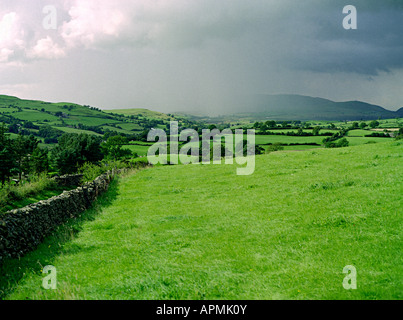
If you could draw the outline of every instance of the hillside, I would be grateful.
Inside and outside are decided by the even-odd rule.
[[[0,123],[4,123],[12,128],[10,133],[18,133],[23,129],[25,134],[32,134],[37,135],[39,130],[44,126],[52,128],[56,134],[71,133],[84,133],[97,135],[101,135],[107,132],[116,132],[120,134],[133,135],[140,134],[145,130],[157,127],[165,128],[170,119],[181,121],[180,119],[159,113],[141,109],[126,115],[116,110],[112,113],[103,111],[95,107],[78,105],[78,104],[62,102],[60,103],[52,103],[41,101],[29,100],[25,100],[10,96],[0,95]]]
[[[140,299],[210,300],[257,299],[267,300],[274,299],[402,299],[401,240],[402,216],[401,197],[403,174],[401,159],[403,146],[398,141],[340,149],[307,151],[298,153],[279,152],[257,157],[255,174],[247,177],[237,176],[235,165],[199,165],[155,167],[124,178],[112,187],[95,208],[84,215],[89,219],[84,223],[70,225],[71,230],[82,230],[70,239],[62,236],[75,233],[66,228],[48,240],[33,253],[5,267],[9,275],[3,282],[8,299]],[[57,266],[58,290],[44,290],[40,286],[43,276],[39,262]],[[354,264],[358,272],[358,290],[344,290],[343,285],[343,267]]]
[[[277,95],[271,96],[265,95],[255,96],[254,112],[264,114],[267,116],[274,115],[277,117],[285,116],[294,118],[292,120],[350,120],[370,120],[379,118],[383,119],[397,117],[396,113],[385,109],[379,106],[372,105],[361,101],[336,102],[326,99],[295,95]]]
[[[227,120],[233,121],[244,120],[254,121],[273,120],[295,120],[310,121],[314,120],[333,121],[353,121],[366,120],[391,119],[402,116],[403,108],[396,112],[388,110],[378,106],[359,101],[337,102],[325,99],[299,95],[250,95],[246,96],[240,96],[230,102],[223,103],[223,110],[232,110],[219,117],[214,117],[210,119],[213,122],[219,122]],[[190,116],[191,119],[207,120],[202,117]]]
[[[168,120],[168,121],[172,118],[168,115],[163,113],[140,108],[137,108],[133,109],[119,109],[103,110],[104,112],[112,114],[119,114],[129,116],[143,117],[153,119],[157,119]]]

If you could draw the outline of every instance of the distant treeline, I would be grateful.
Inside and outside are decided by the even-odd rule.
[[[16,139],[11,139],[6,127],[3,124],[0,128],[0,182],[3,185],[13,177],[21,179],[23,175],[32,174],[37,174],[45,172],[54,172],[60,174],[66,174],[75,173],[82,166],[87,163],[99,164],[103,159],[116,161],[136,157],[130,150],[124,149],[121,147],[128,142],[127,137],[119,135],[112,135],[108,137],[102,137],[93,135],[65,133],[54,132],[51,127],[41,127],[41,134],[47,137],[47,139],[57,139],[57,144],[50,152],[48,148],[41,148],[39,145],[40,141],[32,134],[28,136],[19,133]]]

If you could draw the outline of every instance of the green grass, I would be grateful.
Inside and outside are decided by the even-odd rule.
[[[255,175],[237,177],[234,166],[216,165],[158,166],[124,178],[101,198],[96,208],[86,212],[83,219],[67,226],[54,236],[47,239],[39,249],[19,261],[9,261],[3,268],[2,283],[7,299],[403,299],[403,272],[401,256],[403,173],[403,145],[397,141],[338,149],[320,149],[302,152],[278,152],[257,157]],[[50,264],[58,269],[58,290],[48,291],[41,288],[42,278],[41,267]],[[343,288],[343,267],[354,264],[358,273],[358,290],[348,291]]]
[[[17,110],[16,108],[6,107],[0,107],[0,113],[3,113],[8,114],[13,112]]]
[[[282,133],[287,134],[288,132],[292,132],[297,133],[298,131],[298,129],[270,129],[266,131],[268,132],[277,133]],[[321,129],[320,132],[320,134],[328,133],[332,133],[332,134],[337,132],[337,130],[323,129]],[[314,131],[311,129],[303,129],[303,132],[307,133],[311,133]]]
[[[123,149],[127,149],[133,151],[131,152],[136,153],[140,156],[144,156],[147,155],[148,151],[150,147],[149,146],[131,145],[127,145],[123,146]]]
[[[284,146],[284,150],[289,151],[298,151],[309,150],[314,149],[321,148],[321,146],[309,145],[298,145],[294,146]],[[265,149],[269,148],[265,146],[266,147]]]
[[[92,131],[84,130],[74,128],[66,127],[54,126],[52,127],[58,130],[62,131],[66,133],[69,133],[82,134],[82,133],[90,135],[103,136],[99,134]]]
[[[102,125],[115,123],[116,124],[121,123],[117,120],[104,118],[93,117],[77,116],[72,116],[68,119],[64,120],[66,124],[71,125],[76,125],[79,123],[89,126],[100,126]]]
[[[348,132],[347,136],[352,137],[365,137],[366,135],[370,135],[372,132],[369,130],[364,130],[358,129],[356,130],[352,130]]]
[[[105,131],[107,129],[120,133],[127,134],[132,134],[135,133],[128,130],[122,129],[121,129],[111,126],[102,126],[103,130]],[[118,124],[119,128],[121,124]]]
[[[303,137],[275,135],[256,135],[255,138],[255,144],[260,145],[272,143],[281,143],[285,144],[296,143],[316,143],[321,144],[323,140],[326,137],[320,136],[313,136]]]
[[[34,195],[29,195],[23,199],[21,200],[14,201],[10,201],[7,205],[0,207],[0,212],[4,212],[15,209],[24,207],[37,202],[51,198],[60,194],[64,191],[70,190],[72,188],[60,187],[53,187],[52,189],[48,189],[40,191],[39,193],[35,193]]]
[[[275,143],[288,144],[297,143],[301,144],[308,143],[316,143],[321,145],[323,140],[326,137],[320,136],[297,137],[295,136],[270,136],[256,135],[256,145],[263,145],[271,143]],[[350,143],[351,146],[355,146],[370,143],[374,143],[384,142],[392,140],[392,138],[366,137],[347,137],[347,139]],[[371,134],[371,132],[367,130],[367,134]]]
[[[134,109],[124,109],[106,110],[103,111],[110,113],[121,114],[129,116],[139,116],[148,118],[152,119],[156,119],[169,120],[170,118],[169,116],[163,113],[158,112],[149,110],[147,109],[136,108]]]
[[[347,137],[347,139],[349,142],[351,146],[355,146],[364,144],[375,143],[381,143],[394,140],[392,139],[394,138],[388,138],[370,137],[366,137],[368,138],[362,137]]]
[[[23,110],[25,111],[14,113],[11,115],[14,117],[23,120],[37,122],[43,122],[44,120],[53,121],[57,121],[60,119],[59,118],[53,115],[36,111],[32,110]]]
[[[32,203],[47,199],[55,195],[59,194],[68,189],[59,188],[53,180],[48,178],[46,174],[42,174],[40,175],[32,177],[30,182],[24,181],[18,186],[10,184],[8,186],[7,184],[0,189],[0,213],[5,212],[9,210],[23,207]]]
[[[118,125],[124,130],[130,131],[134,130],[138,131],[142,131],[143,129],[140,125],[133,123],[122,123]]]

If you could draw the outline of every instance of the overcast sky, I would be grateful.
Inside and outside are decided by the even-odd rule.
[[[221,113],[220,102],[240,94],[266,94],[289,93],[328,98],[336,101],[361,100],[395,110],[403,106],[403,0],[393,0],[174,0],[0,0],[0,93],[27,99],[37,99],[55,102],[72,102],[104,108],[147,108],[164,112],[185,111],[197,113]],[[342,11],[345,5],[355,5],[358,12],[358,30],[345,30],[342,23],[345,16]],[[43,28],[43,20],[49,15],[42,10],[50,5],[55,7],[57,14],[56,30]]]

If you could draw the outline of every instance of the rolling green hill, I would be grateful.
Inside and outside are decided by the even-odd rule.
[[[166,114],[154,111],[153,111],[146,109],[137,108],[133,109],[120,109],[104,110],[105,112],[113,114],[119,114],[129,116],[134,116],[147,118],[154,119],[170,120],[172,117]]]
[[[115,110],[106,112],[94,107],[88,106],[84,106],[72,103],[51,103],[42,101],[30,100],[25,100],[10,96],[0,95],[0,123],[19,126],[14,129],[16,134],[21,127],[28,133],[36,135],[41,127],[45,126],[49,126],[62,132],[75,133],[83,133],[100,135],[108,131],[114,131],[121,134],[132,135],[138,134],[146,130],[154,127],[165,128],[167,124],[170,120],[176,120],[180,122],[183,120],[164,114],[143,109],[129,110]]]

